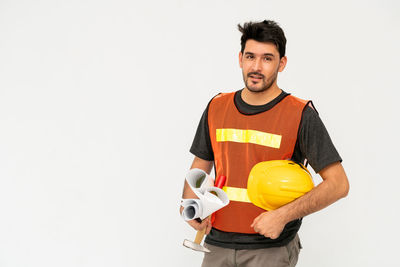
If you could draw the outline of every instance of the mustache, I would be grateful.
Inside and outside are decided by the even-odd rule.
[[[263,74],[256,72],[251,72],[247,74],[247,78],[248,77],[251,75],[255,75],[263,77],[261,78],[265,78],[265,76]]]

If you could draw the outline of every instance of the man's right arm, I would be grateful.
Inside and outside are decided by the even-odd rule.
[[[195,157],[192,164],[190,169],[196,168],[200,169],[204,171],[209,175],[211,171],[213,166],[213,161],[209,161],[202,159],[198,157]],[[205,219],[200,223],[196,220],[192,220],[188,221],[189,225],[191,225],[194,229],[199,230],[203,230],[206,226],[206,234],[208,234],[211,229],[211,222],[210,217],[209,217]],[[191,189],[186,180],[185,179],[184,186],[182,197],[183,199],[187,199],[198,198],[194,192]],[[180,205],[180,213],[182,213],[183,209],[182,205],[181,207]]]

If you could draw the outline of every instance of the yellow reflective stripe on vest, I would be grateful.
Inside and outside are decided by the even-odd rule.
[[[280,148],[280,146],[282,137],[283,136],[269,133],[267,133],[255,130],[228,129],[216,129],[216,141],[219,142],[229,141],[243,143],[251,143],[269,147],[276,148]]]
[[[225,191],[229,199],[229,200],[243,202],[247,202],[251,203],[247,193],[247,189],[245,188],[241,188],[229,187],[225,186],[222,188],[224,192]]]

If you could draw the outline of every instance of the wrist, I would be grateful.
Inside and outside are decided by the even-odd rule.
[[[290,216],[289,218],[287,211],[283,208],[285,207],[282,207],[276,210],[273,211],[277,213],[276,214],[279,219],[282,223],[283,224],[285,225],[291,221]]]

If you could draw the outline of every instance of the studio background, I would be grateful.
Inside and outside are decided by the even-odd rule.
[[[183,238],[194,240],[195,232],[180,218],[178,210],[184,179],[193,158],[189,151],[200,117],[210,99],[219,92],[235,91],[244,87],[238,61],[241,37],[236,24],[252,20],[273,19],[281,25],[286,34],[288,64],[278,80],[280,87],[296,96],[313,101],[340,154],[351,185],[349,196],[327,208],[304,218],[300,234],[303,246],[297,266],[397,266],[399,185],[398,162],[399,137],[398,101],[400,4],[396,1],[195,1],[191,0],[147,1],[49,1],[0,1],[0,267],[139,266],[200,266],[202,255],[182,246]],[[319,183],[320,177],[314,174],[314,180]]]

